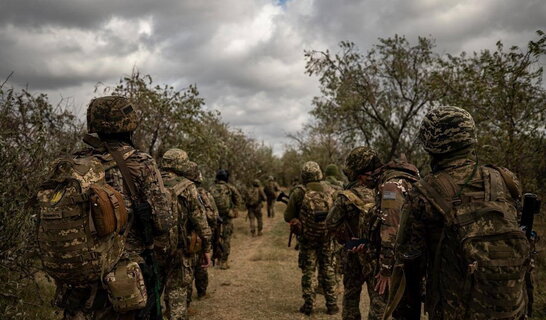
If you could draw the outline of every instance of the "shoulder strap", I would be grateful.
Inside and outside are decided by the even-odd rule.
[[[176,195],[177,196],[181,195],[183,191],[187,189],[193,182],[188,179],[185,179],[181,181],[172,186],[171,189]]]
[[[445,216],[450,213],[452,208],[452,204],[446,201],[445,197],[434,187],[423,179],[414,184],[414,185],[417,190],[429,200],[431,204]]]
[[[493,165],[488,165],[485,167],[489,167],[494,169],[499,172],[507,187],[510,194],[514,200],[519,200],[521,197],[518,186],[517,185],[514,179],[511,175],[507,174],[505,170],[503,168]]]
[[[113,158],[121,172],[123,179],[129,191],[130,197],[133,202],[140,200],[139,195],[137,191],[136,185],[128,167],[123,156],[119,150],[111,148],[106,142],[104,145]]]

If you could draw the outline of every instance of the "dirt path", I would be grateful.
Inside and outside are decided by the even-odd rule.
[[[315,306],[315,313],[309,318],[297,312],[302,303],[300,282],[301,272],[297,265],[297,251],[292,248],[287,248],[288,228],[282,217],[283,205],[277,205],[275,219],[264,218],[264,236],[252,238],[249,232],[248,222],[244,217],[235,219],[235,234],[232,243],[232,249],[229,261],[231,268],[227,270],[220,270],[213,267],[209,272],[209,291],[210,297],[199,301],[195,299],[191,306],[199,312],[191,319],[214,320],[255,319],[341,319],[340,314],[331,317],[325,313],[324,298],[318,294]],[[368,300],[364,292],[360,308],[365,316],[368,308]],[[341,309],[341,294],[338,300],[338,304]]]

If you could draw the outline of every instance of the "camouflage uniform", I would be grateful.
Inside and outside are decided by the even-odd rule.
[[[342,181],[338,180],[338,178],[340,175],[337,165],[333,164],[330,164],[326,167],[325,172],[325,181],[327,182],[335,188],[340,189],[342,189],[344,185]]]
[[[379,251],[379,272],[381,276],[391,278],[395,264],[395,249],[402,208],[406,202],[407,197],[409,193],[413,188],[412,184],[418,180],[419,176],[418,168],[402,160],[393,160],[381,168],[378,180],[378,186],[376,189],[376,201],[375,214],[378,218],[377,223],[378,227],[374,228],[373,232],[379,233],[377,238],[381,240],[376,244]],[[406,279],[406,289],[404,297],[393,314],[394,318],[398,320],[416,320],[420,319],[421,307],[422,285],[422,274],[417,274],[414,270],[418,269],[422,263],[421,259],[408,263],[405,267],[407,272],[415,275]]]
[[[275,213],[274,211],[274,207],[277,195],[277,194],[280,190],[280,188],[276,181],[275,181],[273,176],[269,176],[265,186],[264,189],[265,194],[267,198],[267,215],[269,218],[273,218]]]
[[[302,270],[302,277],[301,281],[302,289],[302,296],[304,300],[304,304],[299,311],[308,315],[312,313],[315,299],[315,290],[313,286],[313,280],[315,277],[315,272],[318,263],[318,271],[321,281],[320,285],[324,290],[324,294],[329,315],[337,313],[339,309],[337,306],[337,296],[334,289],[336,284],[333,262],[333,255],[330,237],[320,242],[314,242],[306,238],[305,233],[298,237],[299,243],[299,257],[298,262],[299,266]],[[311,161],[304,164],[301,175],[305,185],[296,187],[291,191],[288,204],[284,214],[284,218],[286,222],[290,222],[296,219],[301,220],[301,214],[302,205],[306,192],[314,191],[327,193],[331,198],[332,190],[325,182],[320,182],[323,176],[317,163]],[[305,223],[302,228],[305,229]]]
[[[224,175],[219,174],[225,170],[220,170],[215,181],[211,188],[211,193],[214,197],[215,202],[217,205],[222,222],[220,226],[222,230],[221,239],[223,252],[219,258],[220,268],[226,269],[229,268],[228,261],[231,246],[230,245],[231,237],[233,233],[233,224],[232,219],[237,217],[238,213],[237,210],[242,204],[242,197],[237,189],[232,185],[227,182],[229,175],[226,171]],[[221,200],[217,199],[217,194],[227,194],[229,198],[227,201],[228,203],[227,208],[221,208],[220,204]]]
[[[256,229],[257,231],[257,235],[262,236],[263,225],[262,208],[263,207],[262,202],[268,200],[263,190],[260,185],[260,181],[256,179],[253,183],[253,185],[250,189],[246,191],[246,207],[247,207],[250,229],[252,236],[256,235]]]
[[[177,209],[178,219],[178,245],[180,249],[176,250],[175,257],[168,268],[165,295],[166,315],[168,319],[188,319],[187,310],[190,299],[191,289],[193,282],[193,267],[201,252],[190,253],[190,235],[194,231],[202,242],[202,249],[205,254],[210,253],[211,247],[210,243],[211,233],[207,220],[205,209],[199,199],[199,195],[196,185],[190,180],[183,176],[189,164],[189,160],[183,158],[184,152],[179,149],[170,149],[164,155],[161,164],[163,170],[162,175],[166,186],[178,191],[172,194],[172,207]]]
[[[211,194],[207,190],[202,187],[199,187],[198,190],[200,197],[203,201],[207,216],[207,220],[212,233],[215,234],[217,231],[219,218],[219,214]],[[208,285],[208,269],[201,266],[198,262],[195,267],[194,275],[195,279],[195,285],[198,297],[200,298],[205,296]]]
[[[107,142],[112,149],[117,150],[122,154],[135,182],[136,187],[143,197],[151,206],[153,215],[167,217],[171,215],[169,204],[165,194],[165,189],[155,162],[151,156],[134,148],[130,140],[130,133],[136,129],[138,121],[136,109],[125,97],[106,96],[92,100],[87,111],[87,124],[89,133],[98,133],[102,141]],[[101,283],[89,284],[89,287],[69,288],[58,282],[56,302],[60,302],[65,311],[63,319],[116,319],[120,316],[114,312]],[[143,270],[147,269],[141,255],[145,248],[134,222],[126,241],[125,249],[122,259],[138,262]],[[132,215],[132,202],[118,166],[106,170],[106,182],[123,195],[128,212]],[[75,158],[93,155],[105,162],[112,162],[113,158],[100,143],[75,154]],[[98,287],[93,305],[89,308],[82,307],[87,300],[92,301],[89,289],[94,286]],[[132,312],[138,316],[138,311]]]
[[[494,203],[501,208],[508,205],[512,211],[508,213],[514,217],[507,217],[507,213],[503,213],[503,217],[512,219],[513,226],[517,231],[515,202],[513,198],[520,189],[517,180],[514,175],[505,169],[488,170],[476,163],[473,147],[476,142],[475,126],[472,117],[462,109],[454,107],[443,107],[433,110],[426,115],[422,123],[419,135],[425,149],[432,157],[432,173],[416,184],[409,196],[409,203],[404,209],[398,239],[398,250],[397,257],[404,261],[421,256],[427,259],[426,276],[427,293],[425,307],[430,319],[525,319],[525,291],[522,275],[517,278],[502,278],[503,290],[491,288],[487,292],[467,291],[468,278],[475,279],[473,275],[477,270],[481,273],[488,268],[481,267],[477,262],[466,265],[469,261],[463,261],[459,242],[452,234],[452,228],[446,224],[447,213],[440,212],[437,198],[431,198],[423,193],[422,183],[438,183],[440,176],[449,176],[454,186],[460,187],[461,201],[463,205],[468,202],[478,205],[484,196],[493,198],[493,192],[499,197]],[[467,222],[464,228],[477,227],[474,232],[487,230],[490,224],[478,224],[480,217],[473,217],[473,222]],[[518,259],[510,258],[510,266],[517,266],[515,271],[520,274],[526,270],[521,265],[526,257]],[[512,252],[503,250],[502,257],[508,257],[514,255],[525,255],[525,249]],[[506,275],[499,265],[492,274],[497,277]],[[498,173],[503,177],[496,179],[501,183],[494,183],[492,176]],[[504,226],[494,225],[492,231]],[[437,188],[444,190],[444,185],[440,184]],[[468,296],[465,292],[472,292],[473,296]],[[470,288],[480,279],[476,278]],[[464,216],[457,215],[458,220]],[[453,202],[454,206],[461,205]]]
[[[359,181],[358,175],[369,174],[382,165],[376,153],[367,147],[357,147],[351,151],[346,160],[346,174],[351,181],[342,192],[338,193],[333,207],[328,215],[326,222],[329,230],[335,232],[340,242],[345,242],[353,238],[363,238],[376,243],[378,239],[371,239],[370,231],[375,220],[372,208],[375,202],[373,190]],[[361,319],[359,305],[362,286],[366,283],[370,300],[370,307],[368,319],[381,319],[386,303],[386,295],[381,296],[374,290],[375,284],[375,276],[378,270],[378,250],[372,246],[364,253],[344,252],[343,278],[344,290],[342,316],[344,320],[351,319]]]

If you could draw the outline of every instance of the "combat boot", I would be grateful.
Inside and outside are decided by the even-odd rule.
[[[333,315],[338,313],[340,309],[339,308],[337,305],[333,305],[331,306],[327,306],[327,312],[325,312],[329,315]]]
[[[254,230],[251,231],[251,236],[254,237],[256,236],[256,234]]]
[[[313,305],[309,303],[305,303],[300,307],[299,312],[304,314],[308,316],[312,314],[313,310]]]
[[[220,269],[225,270],[229,269],[231,267],[229,266],[227,261],[222,261],[220,265]]]
[[[258,231],[258,234],[256,235],[261,236],[263,235],[262,231]]]

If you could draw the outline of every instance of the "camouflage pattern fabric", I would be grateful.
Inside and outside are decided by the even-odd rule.
[[[223,263],[227,262],[230,254],[231,244],[231,238],[233,234],[234,227],[233,223],[232,218],[226,217],[223,218],[222,227],[221,240],[223,245],[222,246],[223,250],[222,255],[219,259],[221,263]]]
[[[332,187],[338,189],[342,189],[343,187],[343,182],[337,179],[341,176],[338,166],[334,164],[329,164],[326,168],[324,173],[325,177],[325,181],[329,183]]]
[[[302,273],[301,283],[302,289],[302,296],[306,305],[314,306],[315,297],[315,289],[313,285],[313,279],[318,265],[319,278],[321,282],[319,285],[323,288],[327,309],[337,305],[337,295],[335,291],[336,282],[333,264],[333,255],[332,248],[329,242],[319,243],[309,243],[304,240],[300,241],[299,258],[298,262]]]
[[[207,190],[202,187],[198,187],[198,191],[201,199],[205,208],[208,223],[211,230],[214,235],[216,230],[219,216],[219,214],[211,194]],[[196,263],[194,270],[194,277],[195,285],[198,297],[203,297],[206,293],[208,285],[208,268],[203,268],[200,263]],[[198,256],[202,257],[205,251],[202,251]]]
[[[375,285],[375,275],[378,270],[378,256],[375,249],[371,248],[365,253],[356,254],[344,251],[343,276],[344,291],[343,296],[343,319],[361,319],[359,307],[360,303],[360,296],[363,284],[367,285],[370,302],[370,308],[369,319],[381,319],[386,303],[387,295],[380,296],[373,290]],[[327,228],[332,232],[346,235],[345,241],[355,238],[364,238],[370,240],[366,230],[370,230],[373,213],[372,209],[375,202],[373,191],[357,182],[353,182],[347,185],[347,189],[338,193],[333,206],[326,220]]]
[[[398,239],[399,256],[402,260],[421,255],[428,257],[431,262],[427,265],[426,274],[427,282],[425,308],[429,315],[429,319],[441,319],[445,320],[466,319],[476,320],[487,319],[523,319],[525,311],[524,284],[510,280],[504,283],[511,288],[503,288],[501,298],[506,299],[506,303],[502,306],[498,306],[493,310],[489,308],[499,297],[498,288],[488,292],[476,292],[473,298],[464,295],[467,272],[474,272],[472,268],[466,269],[461,269],[462,256],[458,248],[459,242],[447,231],[443,236],[445,220],[444,216],[426,196],[414,189],[409,196],[409,203],[404,209],[400,232]],[[445,158],[438,161],[432,174],[423,179],[427,181],[440,174],[448,174],[457,185],[463,185],[467,181],[464,194],[484,195],[484,183],[490,179],[483,174],[482,170],[475,170],[476,165],[474,161],[467,159],[473,157],[471,149],[466,158],[460,159]],[[494,187],[498,192],[502,192],[505,203],[513,203],[506,186],[502,184]],[[521,303],[517,309],[507,310],[501,308],[511,308],[517,302]],[[506,170],[506,174],[511,175],[519,189],[519,184],[513,174]],[[439,241],[443,241],[441,251],[436,252]],[[494,316],[495,312],[504,312],[504,316]],[[515,259],[510,259],[514,265],[522,262]],[[441,272],[436,272],[438,267],[437,262],[441,265]],[[517,267],[521,273],[521,267]],[[498,269],[499,273],[504,270]]]
[[[190,165],[189,160],[187,153],[183,150],[177,148],[173,148],[166,151],[163,156],[161,160],[161,168],[165,170],[170,170],[189,179],[184,173],[185,173]]]
[[[188,316],[187,312],[189,296],[191,295],[191,288],[193,280],[193,272],[192,267],[193,263],[193,257],[184,256],[180,251],[179,254],[172,265],[172,267],[169,271],[164,296],[166,308],[165,315],[168,320],[187,320]]]
[[[304,163],[301,170],[301,176],[303,183],[305,183],[322,180],[323,176],[320,167],[316,162],[312,161],[307,161],[309,162]]]
[[[477,142],[475,123],[471,115],[465,109],[449,106],[432,109],[423,119],[419,132],[419,138],[422,143],[425,150],[432,154],[444,154],[459,150],[474,144]]]
[[[155,162],[151,156],[145,153],[138,151],[128,144],[123,142],[113,143],[112,141],[111,147],[118,150],[123,154],[127,165],[135,181],[136,186],[143,196],[143,198],[149,202],[152,208],[152,214],[167,217],[171,215],[170,206],[162,180],[159,171]],[[128,236],[122,258],[139,263],[145,263],[141,255],[145,248],[140,236],[133,223]],[[121,172],[117,167],[113,166],[106,170],[105,178],[106,182],[123,195],[126,207],[132,213],[132,203],[129,197],[129,193],[125,188]],[[83,315],[90,319],[111,319],[111,313],[109,313],[110,303],[107,301],[105,306],[99,308],[103,311],[85,310],[79,308],[73,309],[68,313],[72,314]],[[99,158],[105,162],[113,162],[112,156],[102,149],[91,148],[79,152],[74,155],[77,157],[86,157],[92,155]],[[73,290],[61,290],[58,292],[63,292],[66,297],[56,297],[56,300],[62,300],[68,297],[74,297]],[[83,301],[87,300],[90,297],[82,297]],[[95,283],[90,283],[89,286],[96,285]],[[81,300],[78,305],[81,306],[83,302]]]
[[[138,125],[139,119],[137,107],[128,100],[127,98],[119,96],[107,96],[98,98],[92,100],[89,105],[87,111],[87,125],[89,133],[102,133],[106,134],[130,132],[134,131]]]
[[[253,207],[249,207],[247,208],[248,212],[248,217],[249,221],[250,231],[252,235],[256,234],[256,230],[259,235],[261,235],[263,228],[263,220],[262,207],[260,204],[259,206]]]
[[[280,188],[278,184],[271,175],[267,181],[264,188],[264,191],[266,195],[267,199],[267,215],[269,218],[273,218],[275,214],[274,209],[275,202],[276,200],[277,194],[280,190]]]
[[[374,150],[368,147],[361,146],[355,148],[350,152],[345,161],[345,165],[344,172],[347,177],[350,181],[355,181],[359,175],[367,172],[371,172],[382,166],[382,163],[377,154]]]

